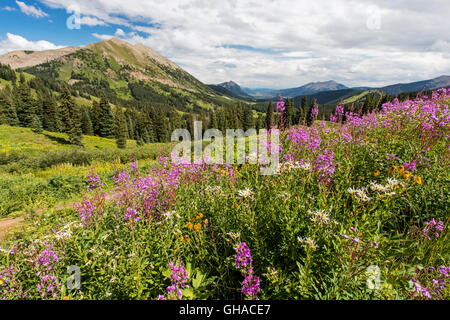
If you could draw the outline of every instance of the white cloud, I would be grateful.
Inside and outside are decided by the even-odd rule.
[[[115,36],[119,37],[123,37],[127,35],[126,34],[122,29],[118,28],[115,33]]]
[[[44,50],[49,50],[62,48],[62,46],[58,46],[50,42],[44,40],[36,41],[30,41],[23,37],[22,36],[8,33],[6,39],[0,41],[0,55],[13,51],[18,50],[31,50],[35,51]]]
[[[78,19],[75,21],[81,25],[94,26],[106,26],[107,24],[103,21],[94,17],[86,16],[84,16],[79,19]]]
[[[103,34],[93,33],[92,32],[92,36],[93,36],[101,40],[108,40],[114,37],[114,35]]]
[[[22,12],[27,15],[32,16],[36,18],[46,17],[49,15],[48,14],[44,12],[39,8],[37,8],[32,5],[28,5],[23,2],[19,1],[16,1],[16,3],[19,7],[21,11]]]
[[[5,6],[7,7],[1,8],[1,10],[9,11],[11,12],[14,11],[18,10],[9,6]]]
[[[425,7],[420,0],[358,0],[314,0],[226,0],[220,1],[198,0],[126,0],[77,0],[81,13],[120,27],[115,34],[133,43],[144,43],[182,66],[203,82],[216,83],[231,79],[245,86],[294,87],[307,82],[334,79],[349,86],[389,84],[398,81],[405,82],[428,78],[450,73],[450,53],[447,48],[450,41],[450,3],[446,0],[429,1]],[[72,4],[73,0],[39,0],[53,8],[66,8]],[[113,36],[94,34],[102,40]],[[124,28],[129,28],[141,34],[127,33]]]

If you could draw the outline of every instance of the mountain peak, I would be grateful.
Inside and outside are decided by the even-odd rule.
[[[234,94],[241,97],[246,97],[246,98],[250,97],[237,83],[231,80],[229,81],[218,84],[218,86],[225,88],[230,91]]]

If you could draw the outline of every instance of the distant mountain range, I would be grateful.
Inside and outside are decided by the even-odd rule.
[[[437,78],[409,83],[400,83],[378,88],[368,87],[356,87],[350,88],[333,80],[322,82],[314,82],[298,87],[278,90],[265,88],[259,89],[253,89],[241,87],[234,81],[224,82],[216,86],[225,88],[233,93],[236,97],[247,98],[251,97],[262,100],[267,99],[275,99],[281,91],[282,96],[291,98],[295,97],[308,95],[308,96],[330,91],[330,93],[326,94],[318,95],[318,97],[337,96],[341,93],[346,97],[352,93],[356,93],[367,90],[380,90],[390,95],[396,95],[401,93],[419,91],[423,89],[428,90],[450,86],[450,76],[443,75]],[[337,91],[334,93],[331,91]]]

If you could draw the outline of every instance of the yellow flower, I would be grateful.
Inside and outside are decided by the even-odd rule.
[[[421,185],[422,183],[422,178],[417,176],[415,178],[414,176],[414,180],[417,184]]]
[[[391,174],[397,170],[397,168],[394,164],[393,166],[391,166],[390,170],[389,168],[388,174]]]
[[[185,242],[189,243],[190,241],[189,237],[187,236],[185,236]]]
[[[199,223],[195,224],[194,229],[195,231],[199,231],[201,229],[201,225],[202,224]]]
[[[403,165],[399,167],[398,171],[402,174],[405,172],[404,167]]]
[[[409,171],[405,171],[404,170],[403,175],[405,178],[405,179],[409,179],[411,177],[411,173]]]
[[[231,206],[231,209],[233,209],[237,207],[238,205],[239,204],[235,203]]]
[[[197,220],[198,218],[199,220],[203,218],[203,215],[200,211],[197,216]]]
[[[72,299],[68,296],[66,296],[62,299],[65,300],[70,300]]]
[[[193,228],[193,224],[191,222],[187,222],[186,225],[186,227],[190,230],[194,229]]]
[[[374,176],[376,177],[380,175],[380,171],[376,170],[374,172]]]
[[[179,242],[183,242],[184,238],[182,236],[180,237],[179,238]]]

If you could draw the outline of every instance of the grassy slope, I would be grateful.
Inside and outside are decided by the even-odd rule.
[[[18,151],[30,153],[53,151],[65,149],[73,149],[78,147],[69,144],[66,134],[45,131],[41,134],[34,133],[30,128],[14,127],[4,125],[0,125],[0,152],[5,152]],[[82,141],[87,150],[98,149],[117,149],[115,141],[116,140],[103,138],[95,136],[88,136],[84,135]],[[135,140],[128,140],[127,145],[129,149],[137,146]]]

